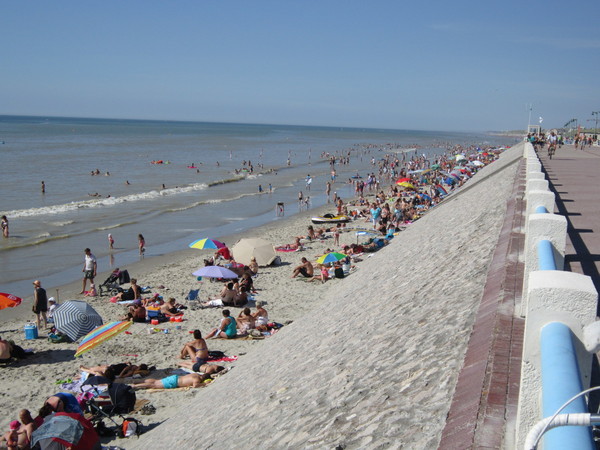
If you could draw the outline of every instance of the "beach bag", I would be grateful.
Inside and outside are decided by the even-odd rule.
[[[140,436],[142,432],[142,423],[138,420],[132,417],[124,418],[123,422],[120,428],[119,433],[121,438],[128,438],[132,436]]]
[[[113,383],[108,390],[113,405],[111,413],[116,414],[121,414],[128,413],[134,409],[136,401],[136,394],[134,389],[129,385],[121,383]]]
[[[334,274],[335,278],[340,278],[340,279],[345,277],[344,271],[343,268],[339,267],[337,267],[336,269],[335,267]]]

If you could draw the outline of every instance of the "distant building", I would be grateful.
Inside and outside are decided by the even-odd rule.
[[[528,125],[527,134],[537,134],[541,133],[541,126],[539,125]]]

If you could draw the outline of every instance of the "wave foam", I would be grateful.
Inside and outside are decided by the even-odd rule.
[[[208,185],[204,183],[197,183],[189,186],[165,189],[160,191],[154,190],[146,192],[117,197],[113,197],[76,201],[64,204],[48,206],[44,207],[10,211],[5,214],[12,218],[19,218],[46,215],[53,215],[75,211],[80,209],[91,208],[108,207],[128,202],[149,200],[161,197],[182,194],[207,189]],[[66,225],[73,222],[57,222],[57,224],[62,224]]]

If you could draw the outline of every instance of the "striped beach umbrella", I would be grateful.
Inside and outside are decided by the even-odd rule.
[[[59,331],[65,334],[74,341],[84,336],[99,326],[103,324],[102,318],[90,305],[83,301],[72,300],[65,302],[56,309],[53,315],[55,327]]]
[[[115,321],[103,325],[94,329],[83,338],[75,354],[76,357],[79,356],[120,333],[130,327],[132,323],[131,321]]]
[[[317,261],[318,264],[322,264],[336,262],[346,258],[347,256],[348,255],[337,252],[330,252],[318,258]]]
[[[212,239],[208,238],[204,238],[195,241],[189,244],[189,248],[200,249],[217,249],[225,247],[225,244],[217,240]]]

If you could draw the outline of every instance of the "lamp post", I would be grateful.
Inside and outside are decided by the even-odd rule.
[[[598,116],[600,115],[600,111],[595,111],[591,113],[593,117],[594,115],[595,117],[595,127],[594,132],[597,136],[598,132]]]

